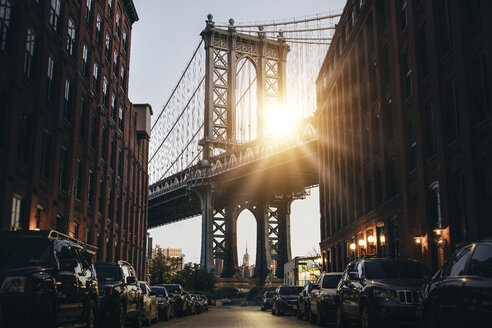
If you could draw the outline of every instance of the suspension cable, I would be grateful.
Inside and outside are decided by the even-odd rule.
[[[297,37],[293,37],[291,38],[283,38],[287,41],[330,41],[332,40],[331,36],[330,38],[313,38],[305,37],[307,38]]]
[[[295,19],[291,21],[279,22],[275,22],[264,24],[259,23],[257,24],[244,25],[238,24],[240,25],[234,25],[234,27],[248,28],[259,27],[273,26],[286,25],[296,24],[300,23],[304,23],[313,21],[317,21],[336,18],[341,16],[341,14],[330,14],[332,15],[328,15],[319,17],[320,16],[305,19],[301,19],[299,20]],[[217,25],[217,27],[226,28],[230,27],[230,25]]]
[[[201,125],[194,134],[187,144],[182,150],[181,152],[175,159],[164,173],[159,180],[162,180],[164,176],[168,173],[171,168],[172,168],[179,158],[184,152],[188,147],[194,139],[198,133],[204,125],[204,123],[201,124]]]
[[[192,56],[181,76],[171,94],[165,104],[159,115],[156,120],[153,124],[151,128],[151,133],[152,131],[164,112],[171,100],[184,77],[190,66],[195,57],[203,42],[203,40],[201,40],[198,46],[194,52]]]
[[[242,33],[270,33],[268,34],[277,33],[291,33],[308,32],[326,30],[335,30],[336,26],[327,26],[323,27],[319,27],[307,29],[299,29],[293,30],[295,29],[287,30],[265,30],[261,31],[247,30],[241,30]]]
[[[332,43],[318,42],[313,42],[297,41],[289,41],[288,43],[300,44],[304,44],[319,45],[329,45]]]
[[[185,106],[176,120],[156,150],[153,154],[148,162],[149,163],[151,162],[160,149],[171,133],[183,115],[185,111],[194,97],[197,92],[202,84],[205,78],[205,76],[204,75],[199,84],[195,90]]]
[[[190,163],[187,165],[186,169],[188,169],[193,163],[199,155],[203,153],[203,149],[200,149],[200,150]]]

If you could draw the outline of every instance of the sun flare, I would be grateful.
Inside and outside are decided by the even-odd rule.
[[[275,138],[279,138],[284,137],[290,134],[297,129],[300,120],[298,110],[293,106],[286,106],[284,107],[279,107],[273,108],[268,112],[267,119],[268,125],[266,131],[266,135],[271,136]]]

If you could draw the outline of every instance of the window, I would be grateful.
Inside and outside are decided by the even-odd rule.
[[[120,29],[121,21],[119,12],[117,12],[116,15],[116,33],[119,38],[120,35]]]
[[[21,229],[20,224],[21,219],[22,215],[21,212],[23,208],[22,204],[23,200],[22,197],[16,194],[15,196],[14,194],[12,201],[11,220],[11,224],[10,229],[13,230],[17,230]]]
[[[74,238],[77,239],[79,238],[79,227],[78,223],[74,222],[74,229],[73,227],[74,231],[73,229],[74,234]]]
[[[108,17],[111,18],[112,18],[113,12],[112,0],[108,0]]]
[[[456,83],[454,79],[447,84],[446,89],[446,95],[447,107],[445,111],[447,118],[447,132],[448,144],[454,141],[460,136],[460,132],[459,117],[457,100]]]
[[[92,17],[92,4],[93,0],[87,0],[86,3],[86,12],[85,16],[86,22],[89,26],[90,25],[90,21]]]
[[[70,80],[67,79],[65,83],[64,104],[64,119],[70,122],[72,118],[72,91],[71,84]]]
[[[391,103],[388,103],[384,106],[382,116],[383,130],[383,134],[385,142],[387,143],[393,140],[394,135],[393,131],[392,120],[392,108]]]
[[[81,163],[80,160],[77,160],[76,187],[76,198],[79,200],[81,200],[82,190],[82,184],[83,172],[83,168]]]
[[[19,129],[17,155],[19,160],[28,165],[29,159],[29,145],[31,144],[30,135],[30,117],[25,113],[19,117]]]
[[[82,54],[82,75],[85,77],[87,77],[88,73],[88,50],[89,52],[88,47],[84,42]]]
[[[45,178],[49,180],[50,173],[50,169],[51,147],[51,136],[49,132],[43,129],[42,136],[41,156],[40,163],[40,175]]]
[[[110,220],[113,218],[113,199],[112,192],[111,188],[109,188],[108,199],[108,213],[107,217],[109,221]]]
[[[68,150],[64,147],[62,147],[60,153],[60,157],[59,178],[59,188],[64,191],[67,191],[68,187],[68,175],[67,177],[68,171],[67,172],[68,166]]]
[[[101,45],[102,39],[102,20],[100,14],[98,13],[96,17],[96,33],[95,38],[96,36],[96,42],[100,45]]]
[[[400,0],[400,19],[401,29],[402,31],[406,29],[408,25],[407,16],[407,1],[405,0]]]
[[[100,179],[100,186],[99,203],[99,213],[104,214],[104,209],[105,203],[104,205],[105,193],[105,188],[104,184]]]
[[[117,116],[115,101],[115,95],[112,91],[111,96],[111,114],[113,121],[117,122],[116,121],[116,114]]]
[[[93,92],[97,94],[98,93],[99,83],[99,68],[97,63],[94,63],[93,68]]]
[[[470,257],[470,253],[471,247],[467,247],[458,251],[450,260],[446,266],[444,270],[444,275],[452,277],[461,276],[466,274],[466,266]]]
[[[60,11],[61,7],[60,0],[51,0],[50,13],[49,21],[50,25],[56,33],[57,32],[58,32],[59,27],[60,15]]]
[[[422,76],[425,77],[429,74],[429,61],[428,48],[427,31],[427,27],[425,24],[420,31],[420,51]]]
[[[430,185],[429,190],[429,213],[430,227],[433,229],[442,227],[441,211],[440,204],[440,199],[439,182],[435,181]]]
[[[9,30],[10,26],[11,4],[10,0],[0,0],[0,50],[7,50],[10,45],[10,32]]]
[[[69,55],[74,56],[75,54],[75,48],[76,30],[75,25],[72,19],[70,18],[68,22],[67,35],[67,42],[66,49],[69,54]]]
[[[110,166],[113,171],[115,170],[116,160],[116,139],[113,139],[111,143],[111,151]]]
[[[118,155],[118,176],[121,178],[123,175],[123,162],[124,158],[123,155],[123,151],[120,147]]]
[[[47,99],[52,103],[56,102],[55,101],[55,94],[54,73],[54,66],[55,66],[53,57],[50,55],[48,56],[47,75]]]
[[[425,106],[424,111],[425,124],[426,146],[426,157],[428,158],[434,155],[436,151],[436,142],[435,125],[435,121],[434,108],[432,103],[430,103]]]
[[[101,158],[104,162],[107,158],[107,144],[106,127],[103,127],[102,132],[102,145],[101,154]]]
[[[88,204],[91,209],[93,206],[93,180],[94,178],[93,173],[90,169],[89,171],[88,178],[88,192],[87,197],[88,195]]]
[[[123,51],[126,53],[127,51],[127,35],[126,31],[123,31],[122,42]]]
[[[108,82],[105,76],[103,79],[103,86],[102,90],[103,94],[102,93],[103,100],[103,104],[105,108],[108,108]]]
[[[34,60],[35,40],[36,36],[34,31],[30,26],[27,30],[26,43],[26,49],[24,63],[24,72],[26,76],[30,79],[32,79],[34,74]]]
[[[86,231],[86,236],[85,241],[88,245],[91,241],[91,238],[90,229],[87,228]],[[90,255],[88,253],[84,252],[84,255],[86,255],[87,260],[87,264],[88,262],[89,264],[88,270],[90,267],[90,263],[92,263],[92,261]]]
[[[438,3],[438,8],[437,8],[439,19],[438,18],[439,30],[439,34],[438,38],[441,42],[440,46],[441,46],[442,55],[446,54],[450,50],[452,45],[451,32],[451,27],[449,13],[449,7],[448,0],[439,0]]]
[[[106,33],[105,44],[105,58],[108,63],[110,63],[111,53],[110,46],[111,48],[111,41],[109,33]]]
[[[119,195],[117,195],[116,198],[116,222],[119,224],[121,224],[121,214],[120,210],[121,206],[121,199]]]
[[[409,169],[410,171],[415,169],[417,165],[417,145],[416,140],[415,125],[415,121],[413,118],[409,121],[408,126],[408,134],[409,156]]]
[[[404,53],[403,56],[403,63],[404,85],[404,94],[405,98],[409,98],[412,94],[413,90],[412,89],[412,79],[411,62],[409,50],[408,48]]]
[[[116,49],[115,48],[113,55],[113,73],[116,77],[117,75],[118,59],[118,53]]]
[[[92,118],[91,131],[91,149],[94,150],[96,149],[97,143],[97,118],[94,114]]]
[[[467,216],[466,193],[464,179],[464,175],[462,171],[459,171],[455,174],[453,183],[454,203],[454,211],[453,213],[454,219],[450,226],[452,227],[451,231],[453,235],[453,242],[456,244],[466,240],[467,238]]]
[[[492,278],[492,245],[488,244],[477,244],[472,257],[471,262],[471,275],[476,275],[488,278]]]
[[[392,157],[387,163],[387,175],[386,179],[387,185],[387,192],[388,198],[390,198],[396,194],[396,178],[397,180],[396,173],[396,161],[395,157]]]
[[[79,129],[79,136],[81,139],[85,139],[86,135],[86,117],[88,112],[87,109],[87,103],[83,97],[81,100],[80,113],[79,120],[80,124]]]
[[[126,83],[125,78],[125,69],[122,65],[121,69],[121,73],[120,76],[121,80],[120,84],[122,89],[125,90]]]
[[[123,115],[123,111],[122,107],[119,107],[119,115],[118,126],[120,131],[123,131],[124,125]]]
[[[472,76],[474,96],[475,106],[473,107],[474,111],[474,119],[475,123],[481,122],[491,110],[489,95],[490,94],[489,89],[487,78],[487,74],[486,59],[485,52],[483,52],[474,56],[472,66],[473,66],[472,70],[473,78]]]

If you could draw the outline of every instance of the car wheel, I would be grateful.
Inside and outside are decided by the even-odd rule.
[[[136,317],[134,320],[134,327],[137,328],[142,328],[143,320],[143,315],[141,311]]]
[[[316,318],[316,323],[318,326],[322,326],[324,323],[324,318],[322,313],[320,309],[321,309],[321,307],[318,303],[317,307],[318,311]]]
[[[438,328],[440,327],[436,311],[434,309],[430,308],[424,310],[424,319],[423,317],[424,327],[427,328]]]
[[[276,306],[272,305],[271,313],[272,315],[276,315],[275,311],[275,307]]]
[[[96,302],[95,304],[94,300],[90,300],[88,306],[87,312],[86,321],[87,328],[95,328],[96,324]]]
[[[171,316],[171,307],[169,306],[166,310],[165,314],[163,319],[165,320],[163,321],[169,321]]]
[[[266,310],[264,306],[263,305],[260,307],[261,311],[265,311]]]
[[[310,305],[305,305],[304,312],[304,319],[307,321],[311,320],[310,319]]]
[[[300,310],[299,304],[298,303],[297,310],[297,319],[300,320],[303,318],[303,315]]]
[[[310,311],[309,322],[313,324],[316,323],[317,319],[317,315],[314,315],[311,309]]]
[[[113,327],[118,328],[124,328],[125,324],[125,308],[123,303],[121,302],[120,301],[120,305],[115,314],[115,317],[113,321]]]
[[[52,301],[46,297],[45,297],[41,299],[41,300],[38,307],[38,313],[39,323],[41,328],[53,328],[56,326],[55,311]]]
[[[343,328],[347,325],[345,325],[345,320],[341,306],[340,304],[338,307],[337,305],[336,322],[336,328]]]
[[[371,318],[368,306],[364,304],[361,309],[360,314],[360,327],[363,328],[371,328],[373,327],[373,323]]]

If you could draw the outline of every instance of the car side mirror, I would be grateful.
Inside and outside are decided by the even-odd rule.
[[[352,280],[360,280],[358,273],[359,272],[353,271],[355,272],[349,272],[349,279]]]
[[[132,284],[136,282],[136,281],[135,277],[131,276],[130,276],[126,278],[126,284]]]
[[[73,258],[69,258],[71,259],[67,259],[60,261],[60,269],[63,271],[73,271],[74,268],[78,266],[78,262],[77,259]]]
[[[319,290],[320,288],[320,286],[315,284],[315,285],[312,286],[312,290]]]

